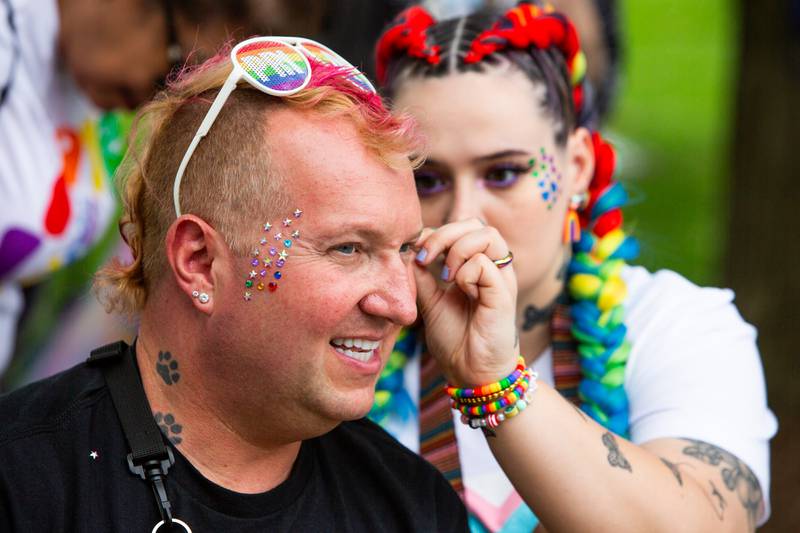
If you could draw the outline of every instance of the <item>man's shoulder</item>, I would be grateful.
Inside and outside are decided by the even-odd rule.
[[[67,427],[75,420],[76,415],[107,395],[104,378],[98,369],[83,363],[50,377],[41,380],[0,396],[0,448],[18,439],[40,433],[53,431]]]

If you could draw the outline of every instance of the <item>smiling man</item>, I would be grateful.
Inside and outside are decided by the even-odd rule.
[[[111,307],[138,314],[140,335],[132,348],[121,343],[96,350],[88,363],[0,399],[0,528],[4,531],[156,531],[163,520],[197,531],[458,531],[467,528],[462,502],[440,474],[363,417],[373,404],[374,386],[401,328],[416,319],[412,245],[421,232],[421,219],[408,155],[418,147],[408,122],[388,114],[375,94],[358,88],[342,71],[313,62],[308,87],[286,98],[266,95],[242,83],[232,92],[213,126],[188,161],[182,181],[173,184],[185,150],[231,69],[228,59],[217,58],[180,81],[143,110],[135,150],[122,170],[124,214],[119,226],[134,255],[133,264],[110,266],[98,276],[99,289]]]

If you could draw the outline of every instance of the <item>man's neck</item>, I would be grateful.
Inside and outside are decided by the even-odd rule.
[[[163,433],[190,462],[209,480],[229,490],[244,493],[257,493],[269,491],[287,479],[299,451],[301,442],[265,443],[248,440],[224,414],[224,406],[219,405],[204,385],[203,376],[192,363],[194,358],[204,356],[192,350],[191,346],[181,346],[179,341],[166,341],[143,321],[136,347],[136,355],[145,392],[156,420]]]

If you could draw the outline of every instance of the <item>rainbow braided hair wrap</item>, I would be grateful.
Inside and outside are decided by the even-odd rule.
[[[623,305],[627,292],[621,273],[625,262],[638,256],[638,243],[622,231],[622,208],[628,198],[621,185],[613,180],[615,157],[612,147],[595,132],[592,136],[595,159],[595,173],[588,190],[589,200],[580,213],[581,239],[573,245],[573,257],[568,269],[567,289],[571,298],[572,332],[576,341],[583,376],[579,388],[582,409],[596,421],[621,436],[628,437],[629,415],[628,401],[624,386],[624,373],[631,346],[627,339]],[[565,15],[531,2],[520,2],[517,6],[505,12],[492,26],[475,37],[461,59],[463,65],[479,63],[487,56],[509,50],[556,49],[563,57],[572,93],[572,103],[579,123],[592,114],[585,85],[586,63],[575,27]],[[446,43],[431,44],[430,34],[438,22],[420,6],[414,6],[400,14],[393,25],[383,35],[375,48],[379,83],[386,85],[391,62],[403,57],[427,63],[433,68],[442,63],[440,54]]]

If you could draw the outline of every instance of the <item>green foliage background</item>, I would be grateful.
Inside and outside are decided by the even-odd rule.
[[[631,204],[627,210],[627,224],[643,246],[639,262],[651,269],[668,268],[678,271],[698,284],[720,284],[722,255],[726,239],[728,151],[732,122],[737,32],[734,6],[721,0],[692,1],[682,0],[624,0],[620,6],[624,58],[618,100],[607,129],[620,154],[619,174],[631,196]]]

